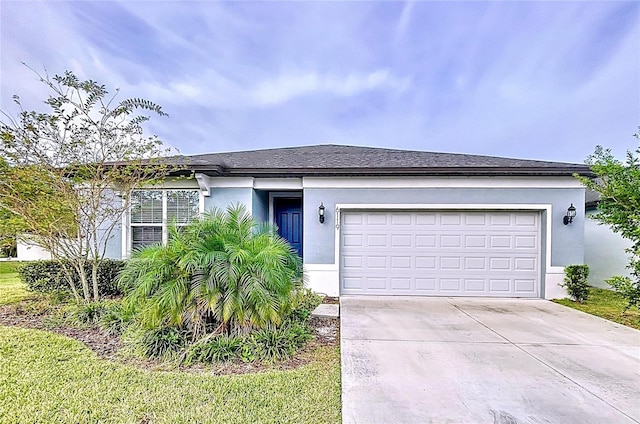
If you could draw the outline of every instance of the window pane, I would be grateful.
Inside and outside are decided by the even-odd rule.
[[[156,190],[141,190],[132,192],[132,202],[131,223],[162,223],[162,191]]]
[[[188,223],[198,216],[199,208],[199,192],[196,190],[182,190],[178,191],[167,191],[167,218],[169,223],[174,222],[178,224],[184,224]]]
[[[131,226],[132,232],[132,249],[134,250],[139,248],[145,246],[162,243],[162,227],[158,226]]]

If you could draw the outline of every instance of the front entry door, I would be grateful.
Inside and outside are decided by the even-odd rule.
[[[274,208],[275,222],[278,228],[278,234],[289,242],[293,249],[302,257],[303,251],[302,241],[303,237],[302,210],[302,198],[274,198]]]

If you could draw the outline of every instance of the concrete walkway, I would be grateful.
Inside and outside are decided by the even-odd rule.
[[[343,405],[343,423],[640,423],[640,331],[635,330],[543,300],[450,298],[386,297],[356,297],[342,296],[341,301],[341,338]]]

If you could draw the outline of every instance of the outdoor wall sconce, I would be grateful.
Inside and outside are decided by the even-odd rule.
[[[325,208],[322,202],[318,210],[319,217],[319,221],[320,223],[324,223],[325,221]]]
[[[573,219],[576,215],[576,209],[573,205],[572,202],[570,206],[567,210],[567,212],[563,219],[563,220],[564,226],[573,222]]]

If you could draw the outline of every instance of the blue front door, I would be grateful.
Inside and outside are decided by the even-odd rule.
[[[278,228],[278,234],[289,242],[293,249],[302,257],[303,251],[302,241],[303,237],[302,202],[302,198],[274,198],[274,208],[275,222]]]

